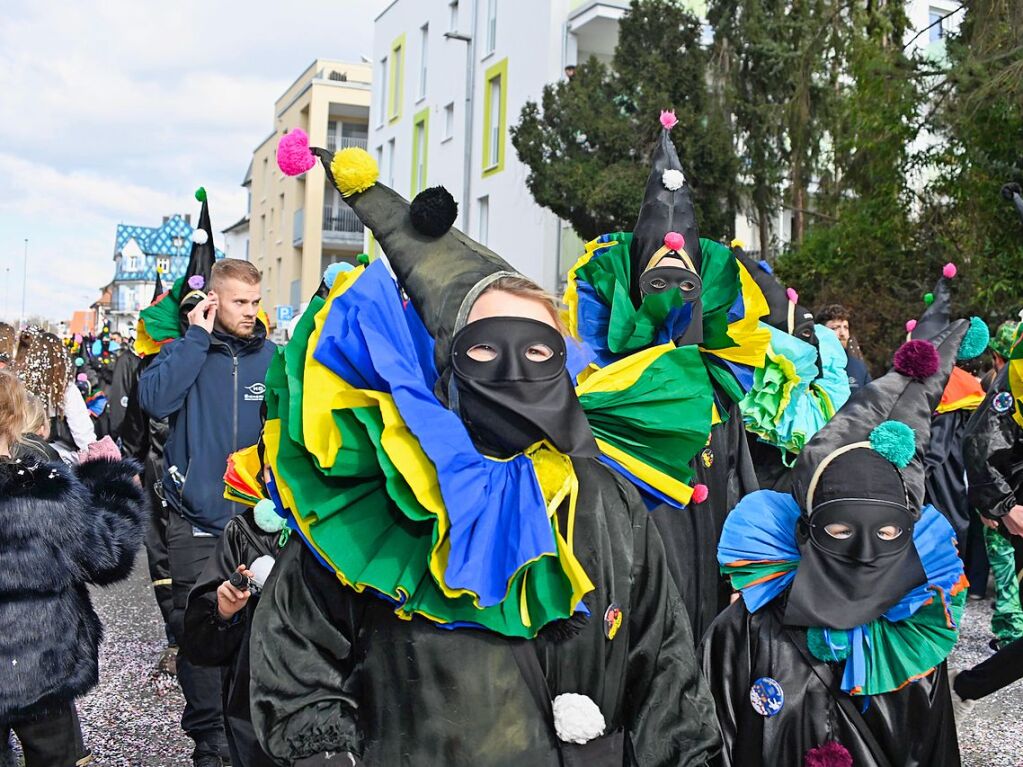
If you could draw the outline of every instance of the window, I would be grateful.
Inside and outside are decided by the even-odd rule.
[[[427,81],[428,59],[428,37],[429,27],[427,23],[421,29],[420,67],[418,91],[418,99],[422,99],[426,97]]]
[[[388,77],[388,73],[387,58],[385,57],[379,61],[379,70],[376,101],[378,113],[378,117],[377,126],[383,126],[385,121],[386,107],[386,100]]]
[[[452,102],[445,106],[444,111],[444,130],[443,139],[446,140],[452,138],[454,134],[454,103]]]
[[[929,42],[932,43],[940,42],[945,36],[944,21],[945,12],[939,9],[934,8],[930,8],[928,13],[929,35]]]
[[[169,275],[170,271],[170,267],[171,261],[169,257],[159,257],[156,261],[156,266],[160,273]]]
[[[327,149],[332,152],[337,150],[337,139],[339,134],[337,121],[332,120],[328,121],[327,132]]]
[[[488,246],[489,232],[489,196],[484,196],[478,199],[478,229],[476,239],[485,246]]]
[[[263,199],[265,200],[267,196],[267,190],[269,189],[270,181],[270,173],[268,161],[268,158],[263,158]]]
[[[125,257],[125,271],[130,272],[136,272],[141,270],[141,259],[136,255],[129,255]]]
[[[401,35],[391,46],[391,67],[389,83],[388,115],[390,123],[396,121],[401,117],[403,90],[405,35]]]
[[[507,69],[507,58],[487,69],[485,76],[484,107],[483,164],[484,177],[502,171],[504,164],[504,150],[506,127]]]
[[[497,0],[487,0],[487,17],[485,54],[489,54],[494,52],[496,45],[497,11]]]
[[[387,163],[386,161],[388,184],[392,189],[394,186],[394,176],[395,154],[395,139],[391,138],[388,142],[387,147]]]
[[[412,173],[411,186],[411,197],[426,188],[427,165],[428,129],[429,108],[427,107],[415,115],[413,119]]]
[[[453,32],[457,32],[458,28],[458,17],[459,5],[458,0],[452,0],[449,4],[449,24],[448,31]]]

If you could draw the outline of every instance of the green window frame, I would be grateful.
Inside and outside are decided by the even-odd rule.
[[[430,110],[428,106],[413,116],[412,135],[411,197],[413,197],[426,187],[427,171],[429,114]],[[422,172],[420,176],[419,171],[420,159],[422,163]],[[422,133],[422,141],[418,141],[420,129]],[[420,157],[420,143],[422,147],[422,157]]]
[[[507,139],[507,129],[508,59],[506,58],[486,69],[484,80],[484,108],[482,152],[483,177],[488,177],[504,170]],[[492,102],[495,80],[499,87],[499,103],[497,107],[497,126],[494,125],[494,106]],[[492,146],[496,140],[496,147]]]
[[[401,118],[404,95],[405,63],[405,35],[404,33],[392,42],[390,52],[388,93],[388,122],[392,123],[397,121]]]

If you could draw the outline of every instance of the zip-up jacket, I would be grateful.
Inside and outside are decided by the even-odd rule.
[[[201,327],[191,325],[183,337],[167,344],[139,379],[139,399],[143,409],[153,418],[169,418],[169,434],[165,448],[163,489],[169,505],[200,530],[219,535],[228,521],[245,507],[223,499],[223,480],[228,454],[257,442],[261,426],[260,412],[265,390],[264,379],[276,345],[266,339],[264,327],[259,322],[252,338],[242,339],[219,332],[209,333]]]
[[[1005,366],[994,380],[984,400],[967,423],[963,446],[968,485],[969,502],[983,515],[992,519],[998,519],[1006,515],[1023,497],[1023,432],[1013,419],[1014,401],[1008,382],[1008,370]]]

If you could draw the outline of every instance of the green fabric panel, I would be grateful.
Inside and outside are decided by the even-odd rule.
[[[314,296],[296,326],[291,340],[284,348],[284,358],[289,390],[292,394],[289,424],[291,438],[304,445],[302,414],[303,379],[305,368],[305,361],[309,340],[315,328],[315,317],[326,302],[321,296]]]
[[[155,304],[143,309],[140,313],[140,318],[144,320],[146,331],[154,341],[160,342],[180,337],[181,333],[179,315],[179,307],[185,278],[179,278],[174,284],[168,294]]]
[[[798,565],[799,561],[789,561],[787,562],[776,562],[748,564],[736,567],[724,566],[720,568],[721,573],[729,577],[734,590],[740,590],[773,574],[780,575],[795,569]]]
[[[927,672],[945,660],[958,640],[958,629],[948,627],[944,607],[939,595],[935,594],[933,601],[921,608],[910,618],[894,623],[881,618],[867,625],[867,636],[872,650],[867,657],[867,668],[863,694],[870,695],[897,688],[907,681]],[[950,600],[953,624],[960,625],[967,595],[964,589]]]
[[[710,377],[733,402],[739,403],[747,395],[745,391],[730,371],[720,365],[714,363],[704,357],[707,372]],[[722,422],[727,422],[729,415],[727,410],[719,407],[719,415]]]
[[[740,292],[740,281],[737,261],[728,247],[715,241],[701,238],[700,242],[702,255],[701,276],[703,283],[702,299],[704,340],[701,345],[706,349],[723,349],[738,346],[728,335],[728,312],[734,304]]]
[[[1002,643],[1008,643],[1023,637],[1023,609],[1020,602],[1013,547],[1010,541],[1002,534],[985,526],[983,530],[984,540],[995,586],[994,610],[991,621],[991,631]]]
[[[580,400],[595,435],[640,461],[677,480],[688,483],[692,476],[689,462],[705,444],[710,427],[713,392],[698,349],[694,345],[671,350],[657,358],[639,377],[633,385],[621,391],[588,393],[581,396]],[[666,388],[664,381],[672,381],[676,384]]]

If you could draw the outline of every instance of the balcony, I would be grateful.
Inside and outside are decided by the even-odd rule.
[[[323,206],[323,246],[337,246],[361,249],[364,238],[364,227],[361,221],[355,213],[349,206],[343,204],[338,208]]]
[[[367,148],[367,138],[355,138],[342,136],[339,141],[335,136],[328,134],[327,141],[327,149],[332,152],[338,151],[342,149],[353,147],[360,148],[364,150]]]
[[[608,63],[612,57],[617,43],[619,22],[629,7],[629,3],[624,0],[592,0],[588,2],[578,2],[569,14],[567,26],[569,34],[566,64],[583,63],[591,56]]]

